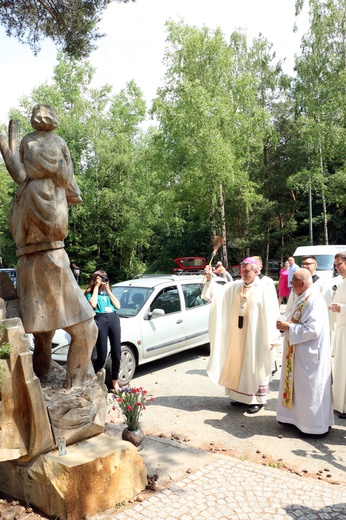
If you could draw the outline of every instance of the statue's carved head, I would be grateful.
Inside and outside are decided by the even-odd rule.
[[[52,107],[48,105],[41,104],[35,106],[32,113],[31,119],[31,123],[32,127],[36,130],[40,130],[49,131],[53,130],[59,126],[59,121],[55,111]]]

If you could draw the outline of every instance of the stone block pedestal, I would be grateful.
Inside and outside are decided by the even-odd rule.
[[[0,487],[1,491],[35,506],[48,515],[57,517],[61,520],[82,520],[86,514],[90,515],[114,507],[123,501],[128,501],[145,488],[147,483],[146,467],[139,453],[132,444],[109,436],[105,434],[101,434],[95,437],[67,447],[67,455],[59,456],[58,450],[43,454],[25,464],[20,464],[8,461],[0,463]]]

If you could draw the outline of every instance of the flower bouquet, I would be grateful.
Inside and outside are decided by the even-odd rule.
[[[153,402],[154,398],[145,390],[141,387],[137,388],[127,387],[120,387],[113,397],[116,403],[116,406],[124,418],[126,422],[128,430],[133,431],[141,427],[139,419],[142,413],[146,408],[147,403],[149,399]]]

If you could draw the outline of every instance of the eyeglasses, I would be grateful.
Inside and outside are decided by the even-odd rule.
[[[314,265],[314,262],[304,262],[303,261],[302,266],[307,265],[305,266]]]

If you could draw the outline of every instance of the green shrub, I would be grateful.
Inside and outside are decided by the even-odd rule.
[[[5,342],[0,345],[0,359],[8,359],[10,355],[11,348],[10,343],[6,342]]]
[[[4,372],[4,368],[0,363],[0,388],[3,383],[3,376]],[[0,397],[1,395],[1,390],[0,392]]]

